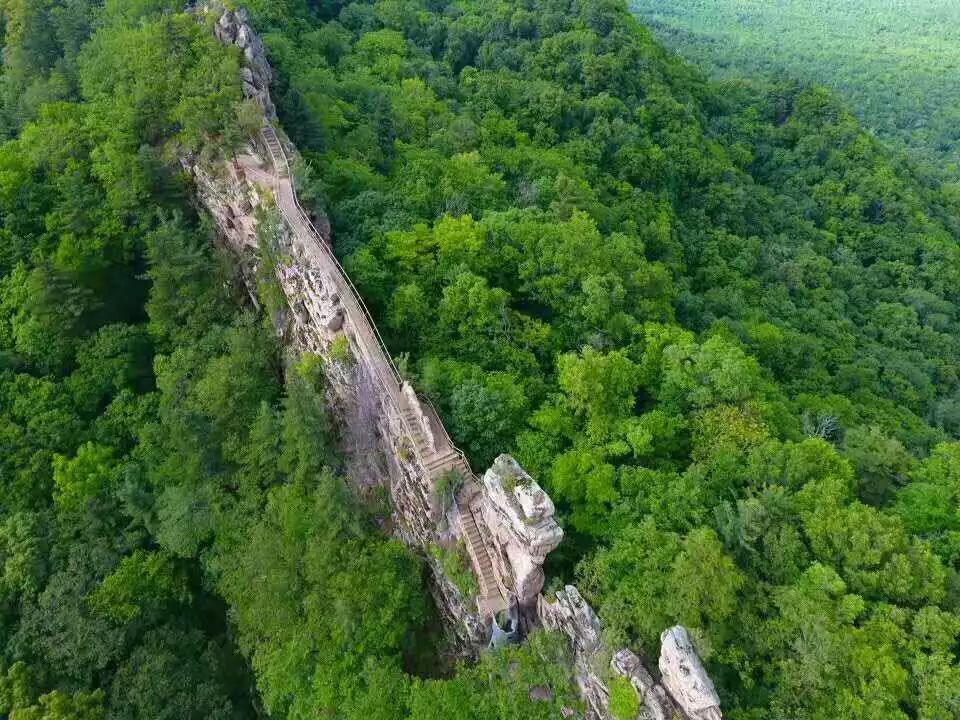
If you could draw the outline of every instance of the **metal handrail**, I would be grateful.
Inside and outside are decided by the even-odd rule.
[[[355,299],[357,305],[371,329],[379,350],[392,374],[398,391],[402,389],[404,382],[399,370],[396,366],[370,312],[346,271],[314,225],[309,216],[300,203],[285,151],[272,125],[266,123],[261,129],[268,151],[273,159],[277,170],[277,161],[281,160],[286,169],[295,206],[312,233],[315,245],[325,254],[339,272]],[[440,414],[430,398],[418,394],[419,399],[426,402],[434,413],[447,444],[462,460],[472,475],[473,471],[465,454],[454,442],[442,421]],[[272,135],[282,155],[277,159],[271,144],[267,138],[268,134]],[[275,190],[279,206],[280,182],[279,172],[275,172]],[[408,433],[412,436],[412,428],[408,427],[401,411],[400,418]],[[419,455],[419,450],[415,446],[415,452]]]
[[[418,399],[426,404],[430,407],[437,419],[440,428],[449,446],[464,462],[471,474],[476,478],[468,459],[464,452],[456,445],[442,421],[442,418],[437,408],[431,399],[427,396],[422,394],[418,394]]]
[[[268,130],[276,138],[282,154],[281,158],[287,170],[290,181],[293,199],[296,206],[302,217],[313,233],[315,242],[321,251],[325,253],[343,277],[356,299],[358,307],[367,320],[386,362],[393,376],[398,388],[402,388],[403,379],[390,354],[385,342],[380,334],[371,314],[363,301],[362,297],[343,267],[312,222],[309,216],[300,203],[290,171],[290,165],[282,146],[273,128],[268,125],[263,128],[265,134]],[[268,142],[268,149],[273,156],[273,150]],[[279,178],[277,178],[277,190],[279,196]]]

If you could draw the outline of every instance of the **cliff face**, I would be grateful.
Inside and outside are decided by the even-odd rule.
[[[551,601],[541,596],[540,616],[546,627],[568,635],[573,650],[575,679],[591,717],[610,720],[608,677],[619,676],[628,680],[639,698],[640,710],[636,720],[672,720],[677,717],[693,720],[722,720],[719,697],[696,652],[686,630],[681,626],[671,627],[661,634],[660,678],[658,682],[630,649],[621,649],[612,654],[603,641],[602,624],[593,609],[582,597],[576,587],[568,585]]]
[[[437,481],[460,457],[450,454],[434,467],[439,458],[429,433],[436,422],[411,391],[403,386],[370,348],[371,338],[350,286],[329,252],[313,238],[299,235],[296,226],[277,212],[276,180],[267,149],[253,144],[229,162],[210,167],[189,163],[199,200],[216,221],[222,244],[236,256],[254,301],[265,256],[283,258],[274,270],[287,306],[275,320],[286,345],[296,353],[312,353],[324,359],[329,403],[338,420],[350,480],[359,487],[386,486],[393,501],[396,533],[412,545],[428,550],[437,547],[456,549],[459,523],[456,504],[442,506],[436,491]],[[487,631],[478,610],[443,573],[433,553],[425,553],[434,567],[436,601],[464,649],[474,652],[484,644]],[[272,245],[266,254],[259,244],[266,241]]]
[[[540,486],[509,455],[501,455],[481,478],[476,477],[447,434],[437,414],[398,373],[360,297],[336,259],[326,237],[317,231],[298,203],[287,160],[293,146],[267,124],[259,136],[233,158],[208,165],[188,157],[183,164],[193,174],[198,199],[215,219],[223,245],[236,256],[253,300],[257,302],[257,277],[266,272],[276,277],[286,305],[275,321],[290,350],[322,357],[328,383],[329,400],[339,422],[350,481],[359,487],[382,486],[388,490],[393,506],[393,532],[423,553],[433,572],[432,592],[449,628],[455,633],[465,654],[475,655],[490,639],[496,614],[509,608],[518,623],[512,630],[520,636],[541,623],[570,637],[578,681],[591,718],[610,719],[606,676],[613,672],[628,678],[642,702],[641,717],[718,720],[720,703],[683,628],[665,630],[660,665],[663,681],[657,682],[628,649],[613,654],[602,644],[600,619],[571,585],[550,601],[542,596],[545,557],[562,541],[563,532],[554,518],[554,505]],[[215,32],[222,42],[239,46],[245,54],[244,93],[263,108],[266,120],[275,117],[269,93],[270,70],[261,44],[242,11],[230,12],[208,5],[200,11],[218,12]],[[451,557],[462,561],[476,576],[477,592],[458,586],[445,570]]]
[[[272,78],[272,73],[261,38],[249,25],[247,11],[241,8],[235,11],[225,10],[220,2],[206,2],[200,8],[200,13],[219,15],[214,30],[215,35],[220,42],[226,45],[234,45],[242,51],[244,59],[244,66],[241,70],[242,87],[245,98],[255,101],[262,109],[267,121],[276,121],[276,111],[271,99],[269,89]]]

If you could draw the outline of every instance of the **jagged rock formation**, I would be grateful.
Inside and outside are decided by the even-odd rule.
[[[499,583],[501,597],[516,596],[520,611],[520,629],[524,632],[537,623],[537,602],[544,583],[543,564],[548,553],[559,545],[564,533],[554,519],[554,506],[549,497],[512,457],[504,454],[498,457],[485,474],[479,487],[471,484],[465,487],[458,498],[462,519],[471,516],[474,523],[486,529],[481,535]]]
[[[234,11],[228,10],[219,2],[206,2],[200,6],[199,11],[203,14],[218,17],[214,30],[217,39],[225,45],[234,45],[242,51],[245,63],[241,71],[242,88],[245,98],[253,100],[263,109],[265,117],[271,121],[276,120],[276,111],[269,92],[272,73],[261,38],[253,30],[248,23],[248,15],[245,9],[241,8]]]
[[[541,619],[547,628],[564,633],[570,639],[574,660],[574,678],[587,707],[588,716],[598,718],[609,718],[609,690],[598,673],[605,664],[605,649],[602,642],[602,626],[596,614],[582,597],[576,587],[568,585],[562,590],[557,592],[553,603],[541,596],[540,611]]]
[[[191,164],[199,199],[216,220],[224,244],[238,256],[252,294],[263,256],[259,243],[265,239],[275,245],[271,255],[284,258],[275,275],[288,305],[279,324],[286,344],[298,353],[309,352],[324,358],[329,401],[340,423],[351,480],[358,486],[387,485],[395,507],[395,532],[410,544],[423,548],[457,547],[458,512],[455,504],[442,508],[436,489],[440,478],[453,469],[465,476],[470,473],[462,458],[436,429],[441,425],[430,407],[423,405],[409,386],[400,379],[388,357],[384,355],[357,297],[329,247],[314,234],[306,217],[300,214],[292,222],[284,212],[272,238],[258,238],[258,220],[277,209],[276,177],[269,151],[251,146],[230,162],[213,167]],[[486,642],[487,630],[473,598],[465,597],[436,564],[434,594],[465,648],[479,648]]]
[[[661,636],[661,653],[659,661],[659,668],[663,678],[663,683],[682,709],[694,720],[721,720],[720,701],[713,684],[705,670],[685,628],[681,626],[675,626],[664,631]]]
[[[613,655],[603,646],[601,621],[573,586],[568,586],[551,602],[542,596],[544,559],[563,539],[550,498],[513,458],[502,454],[480,480],[447,435],[438,415],[399,374],[359,296],[324,237],[299,205],[290,175],[288,149],[293,147],[266,124],[258,138],[228,161],[204,165],[196,158],[184,158],[184,165],[194,176],[198,198],[216,220],[222,241],[236,256],[254,302],[265,256],[280,259],[267,271],[275,274],[287,304],[276,324],[293,351],[314,353],[324,359],[330,401],[342,429],[350,479],[358,486],[385,485],[394,506],[394,532],[414,547],[451,553],[464,548],[480,589],[478,597],[469,597],[448,577],[434,552],[424,553],[433,570],[433,592],[439,608],[467,651],[475,654],[489,639],[492,616],[516,602],[521,635],[539,622],[568,636],[573,648],[577,681],[592,719],[610,720],[608,689],[601,670],[607,667],[629,679],[642,703],[641,718],[688,717],[692,720],[720,720],[718,699],[685,630],[678,627],[664,632],[660,667],[664,680],[657,683],[634,654],[625,649]],[[214,31],[221,40],[244,50],[244,93],[263,108],[266,119],[275,116],[268,87],[271,74],[260,39],[250,30],[244,11],[224,11],[209,3],[200,9],[218,13]],[[268,238],[258,236],[261,221],[272,214],[278,221]],[[272,244],[267,254],[260,242]]]
[[[619,675],[629,680],[639,699],[641,709],[638,717],[644,720],[670,720],[677,715],[676,707],[661,682],[656,682],[637,656],[628,649],[622,649],[615,653],[611,662],[611,668]]]
[[[545,626],[568,635],[571,642],[574,658],[575,680],[587,705],[589,716],[609,720],[609,689],[603,675],[603,668],[608,664],[615,673],[629,680],[640,701],[638,720],[671,720],[676,717],[692,720],[722,720],[718,697],[711,681],[707,675],[685,628],[677,626],[665,630],[661,637],[661,653],[659,661],[661,680],[657,681],[633,652],[624,648],[611,655],[602,638],[602,624],[593,609],[582,597],[576,587],[569,585],[557,592],[554,600],[541,599],[540,614]]]

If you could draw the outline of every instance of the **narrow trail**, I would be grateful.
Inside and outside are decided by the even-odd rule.
[[[278,208],[293,234],[294,241],[305,256],[309,257],[336,286],[344,313],[344,330],[349,333],[371,375],[389,396],[419,461],[433,481],[452,470],[459,472],[467,486],[480,482],[470,468],[465,456],[454,444],[433,407],[418,400],[396,368],[367,308],[329,245],[312,223],[297,198],[286,153],[273,127],[266,124],[261,131],[262,138],[269,151],[274,170],[274,189]],[[480,589],[477,605],[484,614],[498,611],[506,607],[506,602],[495,576],[487,549],[480,535],[469,504],[469,498],[472,494],[469,490],[458,499],[464,539]]]

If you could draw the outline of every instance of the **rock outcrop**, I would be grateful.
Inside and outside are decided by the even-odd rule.
[[[627,679],[637,694],[640,701],[640,713],[638,717],[644,720],[670,720],[678,715],[675,704],[671,699],[662,683],[656,682],[637,656],[628,649],[622,649],[615,653],[611,662],[611,668],[619,675]]]
[[[516,608],[519,619],[511,631],[520,636],[539,623],[567,635],[573,649],[576,679],[592,719],[610,720],[607,668],[629,679],[641,700],[641,718],[687,717],[691,720],[720,720],[717,696],[683,627],[664,632],[660,683],[628,649],[612,654],[604,645],[599,617],[573,586],[568,586],[551,601],[542,596],[544,560],[563,538],[550,498],[511,456],[501,454],[481,478],[477,478],[448,436],[437,413],[400,377],[361,299],[335,257],[327,237],[318,232],[297,202],[285,149],[291,146],[267,125],[258,138],[228,161],[204,164],[195,158],[184,158],[184,165],[193,175],[199,200],[216,220],[222,242],[236,257],[255,303],[259,277],[274,274],[286,303],[275,322],[287,345],[294,351],[314,353],[324,359],[330,404],[338,418],[350,480],[360,489],[378,485],[388,489],[394,510],[390,530],[423,553],[433,572],[432,590],[438,607],[466,653],[475,654],[488,642],[496,613],[509,607]],[[222,11],[214,27],[218,38],[244,50],[244,93],[262,107],[267,118],[275,116],[268,89],[270,73],[261,42],[248,26],[245,12]],[[472,598],[448,577],[435,551],[458,552],[464,548],[480,589]],[[277,259],[274,267],[261,267],[267,257]]]
[[[540,616],[546,628],[564,633],[570,640],[574,661],[574,678],[588,711],[588,718],[609,718],[609,689],[598,673],[606,664],[605,657],[609,656],[602,642],[602,625],[592,607],[584,600],[575,586],[568,585],[562,590],[558,591],[553,602],[541,595]]]
[[[661,633],[661,653],[659,661],[659,668],[663,678],[663,683],[677,703],[693,720],[721,720],[721,714],[719,697],[711,680],[704,668],[686,629],[681,626],[674,626]]]
[[[608,683],[604,679],[603,669],[608,665],[614,673],[628,680],[636,693],[640,704],[637,720],[672,720],[677,717],[692,720],[722,720],[718,697],[713,685],[705,671],[686,630],[681,625],[670,628],[662,633],[659,666],[661,677],[659,681],[646,669],[638,656],[628,649],[622,649],[612,654],[604,644],[602,624],[594,611],[574,586],[569,585],[557,592],[554,600],[541,599],[540,614],[547,627],[565,634],[570,639],[574,660],[575,679],[591,718],[610,720]]]
[[[244,97],[257,103],[263,110],[265,117],[271,121],[276,120],[276,112],[269,90],[272,79],[272,72],[262,40],[249,24],[247,11],[241,8],[234,11],[228,10],[219,2],[204,2],[198,9],[200,13],[218,18],[214,27],[214,33],[221,43],[238,47],[243,54],[244,64],[241,70],[241,78]]]
[[[468,485],[459,498],[460,512],[469,512],[482,530],[480,535],[492,564],[496,580],[502,597],[515,596],[520,613],[520,632],[526,634],[537,622],[537,603],[544,583],[543,565],[548,553],[556,548],[563,538],[563,531],[555,520],[553,503],[536,481],[525,472],[518,462],[508,455],[500,455],[484,475],[479,485]]]

